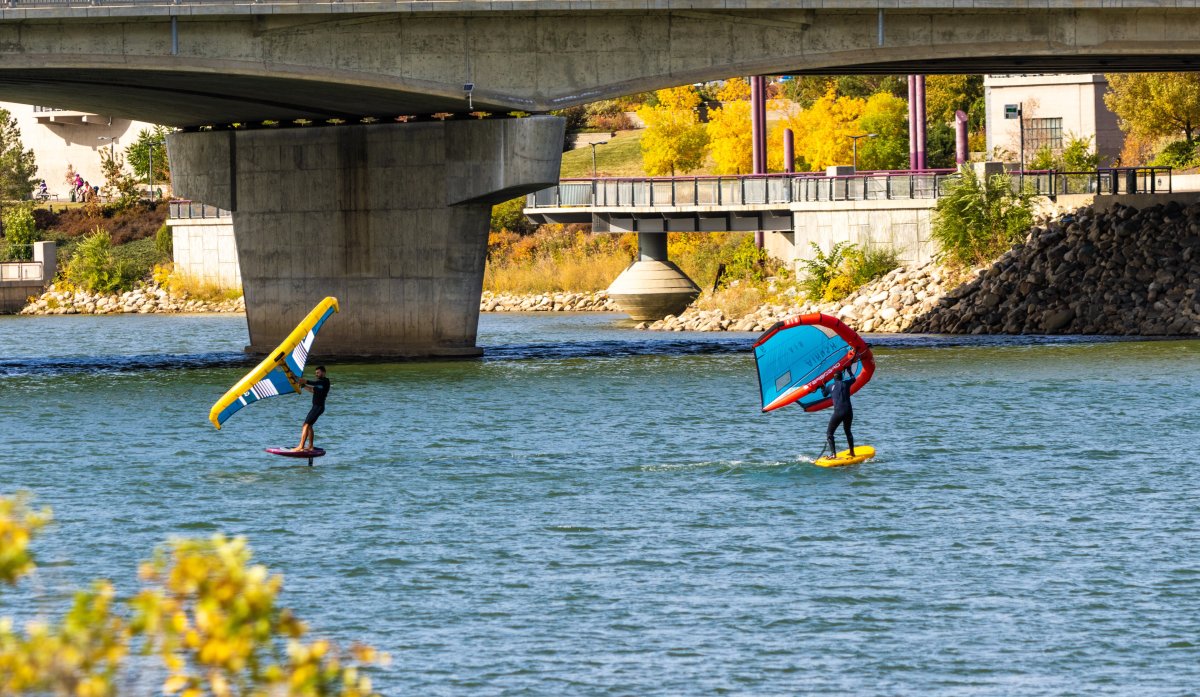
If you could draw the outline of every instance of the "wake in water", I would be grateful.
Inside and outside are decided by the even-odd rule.
[[[643,339],[497,345],[484,347],[483,362],[503,361],[641,357],[645,356],[678,357],[688,356],[750,354],[756,337],[693,334],[664,340],[653,336]],[[130,372],[252,367],[259,361],[259,357],[239,352],[215,352],[183,354],[156,354],[0,359],[0,378],[80,374],[117,374]],[[921,335],[868,335],[869,344],[875,349],[909,349],[1073,345],[1146,339],[1137,337],[988,335],[982,336]],[[339,362],[344,365],[410,362],[396,359],[354,358]]]
[[[131,355],[10,359],[0,359],[0,377],[10,377],[82,374],[114,374],[147,371],[224,368],[255,364],[258,358],[237,352],[222,352],[199,354],[149,354]]]

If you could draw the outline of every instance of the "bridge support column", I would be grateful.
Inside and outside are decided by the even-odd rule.
[[[699,287],[668,259],[667,246],[667,232],[638,232],[639,259],[625,269],[609,287],[607,293],[632,319],[640,321],[651,321],[682,312],[700,293]]]
[[[323,296],[338,296],[342,311],[326,324],[317,347],[323,355],[415,356],[467,356],[481,353],[475,344],[491,205],[558,182],[564,122],[558,117],[535,117],[520,119],[365,125],[174,134],[168,140],[176,193],[232,211],[250,334],[249,352],[262,353],[272,350]]]

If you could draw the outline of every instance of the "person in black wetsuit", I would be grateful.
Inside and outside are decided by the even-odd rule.
[[[330,390],[330,382],[326,376],[325,366],[318,366],[315,371],[317,379],[310,381],[300,378],[298,383],[301,387],[313,393],[312,406],[303,423],[300,444],[295,450],[300,451],[314,449],[314,432],[313,428],[317,420],[324,412],[326,399]]]
[[[854,456],[854,441],[851,431],[853,416],[853,411],[850,394],[851,385],[855,382],[855,377],[845,371],[839,371],[836,375],[831,387],[822,386],[822,391],[826,397],[832,398],[832,406],[833,412],[827,427],[827,446],[830,451],[830,457],[837,457],[837,451],[834,441],[834,434],[839,424],[843,427],[848,444],[850,455]]]

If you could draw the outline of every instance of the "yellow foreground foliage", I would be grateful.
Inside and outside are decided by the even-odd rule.
[[[251,565],[252,555],[244,539],[217,535],[207,540],[177,539],[140,568],[146,587],[129,602],[129,617],[113,608],[114,588],[108,581],[100,580],[75,595],[74,604],[60,625],[38,620],[17,631],[11,618],[0,618],[0,695],[50,694],[79,697],[106,697],[114,694],[127,656],[136,641],[143,653],[159,655],[168,672],[162,692],[190,697],[367,697],[375,694],[363,667],[387,663],[389,657],[361,644],[344,651],[325,640],[303,641],[307,628],[291,610],[276,605],[284,580],[260,565]],[[26,496],[0,498],[0,579],[12,586],[36,568],[27,546],[49,517],[49,511],[34,513],[28,508]]]

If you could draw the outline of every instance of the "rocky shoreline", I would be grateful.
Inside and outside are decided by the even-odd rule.
[[[164,288],[156,284],[146,284],[122,294],[91,293],[87,291],[63,289],[53,285],[41,295],[35,298],[20,311],[21,315],[117,314],[184,313],[245,313],[244,297],[223,301],[213,302],[191,298],[173,296]]]
[[[952,282],[947,279],[945,271],[932,262],[911,269],[900,267],[871,283],[865,285],[843,300],[811,304],[802,300],[789,304],[763,304],[751,312],[739,317],[726,316],[721,309],[705,310],[689,308],[678,316],[670,316],[652,323],[644,322],[635,326],[639,329],[666,331],[724,331],[755,332],[764,331],[777,322],[795,315],[818,312],[836,316],[858,331],[867,332],[903,332],[920,317],[934,308]]]
[[[912,324],[909,331],[941,333],[1066,334],[1097,334],[1154,336],[1200,335],[1200,264],[1200,203],[1186,206],[1174,201],[1140,209],[1118,204],[1106,213],[1083,208],[1032,230],[1025,242],[1013,248],[970,282],[959,287],[940,300],[938,306]]]
[[[1200,264],[1200,204],[1185,205],[1170,202],[1139,210],[1119,204],[1107,213],[1084,207],[1031,229],[1025,240],[989,265],[971,270],[964,279],[951,277],[934,262],[910,269],[899,268],[836,303],[766,304],[741,317],[728,317],[721,311],[690,308],[679,315],[637,325],[641,329],[672,331],[763,331],[788,316],[818,311],[837,316],[858,331],[966,334],[1055,334],[1169,336],[1200,336]]]
[[[1106,213],[1083,208],[1033,228],[1023,241],[991,264],[954,278],[935,263],[896,269],[837,302],[809,303],[796,294],[791,302],[764,304],[741,316],[727,316],[723,310],[690,307],[678,316],[636,324],[638,330],[762,332],[778,321],[797,314],[821,312],[838,317],[859,331],[875,333],[907,332],[965,334],[1091,334],[1200,337],[1200,203],[1187,206],[1172,201],[1139,210],[1118,204]],[[171,296],[164,288],[151,283],[120,295],[101,295],[52,287],[20,311],[24,315],[245,312],[244,298],[215,302]],[[620,312],[620,308],[605,292],[520,294],[483,292],[480,312]]]
[[[561,311],[590,312],[617,312],[621,310],[614,301],[610,299],[604,291],[590,293],[580,292],[560,292],[533,294],[495,293],[484,290],[480,303],[480,312],[542,312]]]

